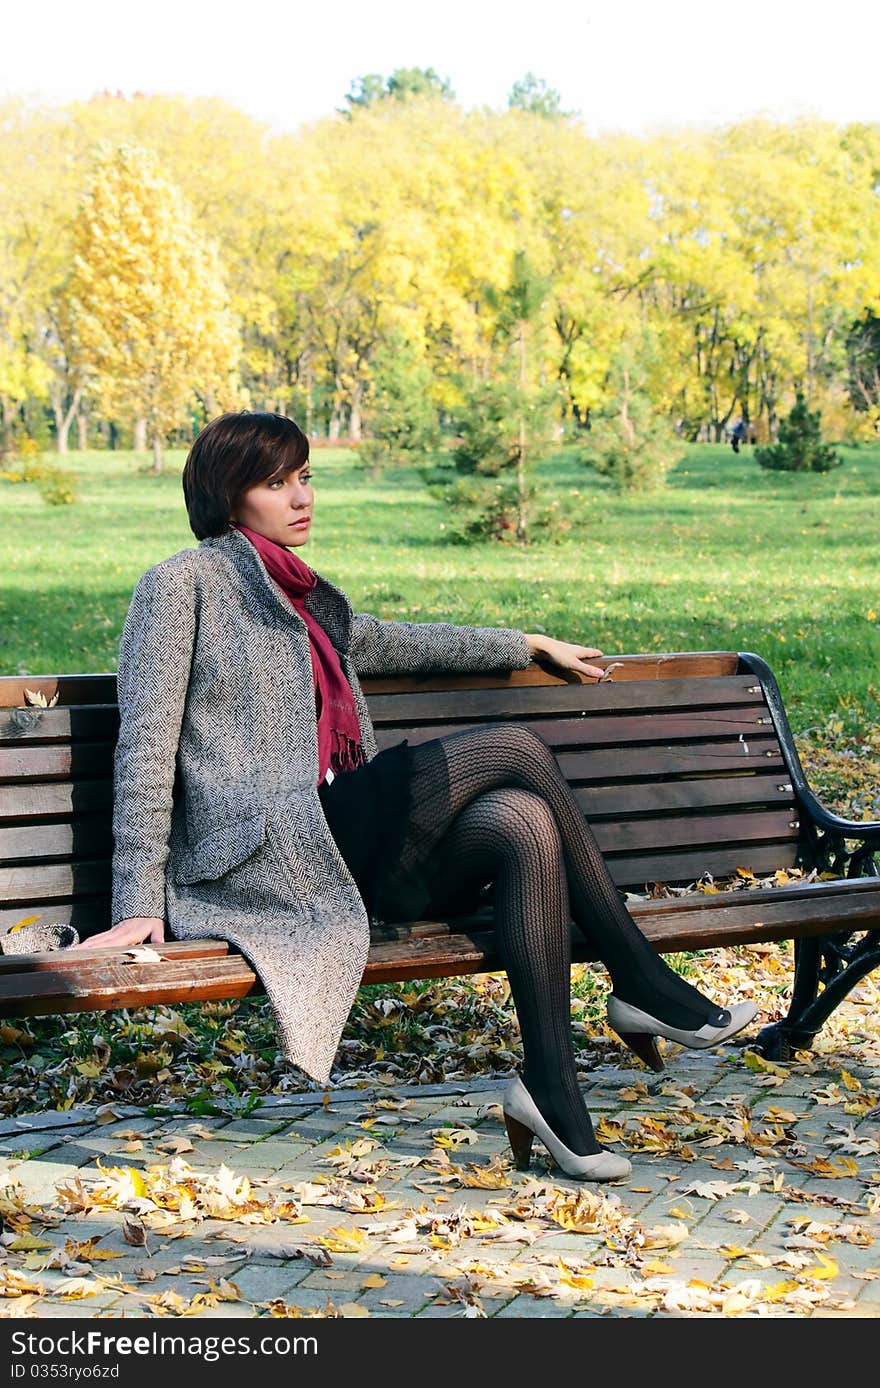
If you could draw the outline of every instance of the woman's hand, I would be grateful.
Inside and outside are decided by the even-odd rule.
[[[82,940],[71,948],[114,947],[126,947],[139,944],[149,939],[150,943],[160,943],[164,941],[165,921],[160,918],[135,917],[119,921],[110,929]]]
[[[566,642],[541,634],[526,634],[531,658],[537,657],[563,669],[575,671],[599,679],[603,678],[605,672],[603,668],[588,663],[589,659],[601,656],[602,650]]]

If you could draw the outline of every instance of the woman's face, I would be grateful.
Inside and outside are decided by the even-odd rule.
[[[303,545],[308,540],[314,504],[314,494],[311,482],[310,462],[306,462],[299,469],[276,475],[247,489],[238,502],[232,520],[281,545],[291,547]]]

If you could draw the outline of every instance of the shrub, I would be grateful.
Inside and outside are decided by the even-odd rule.
[[[17,441],[15,467],[0,473],[0,478],[12,482],[30,483],[36,486],[41,497],[48,505],[69,505],[77,500],[76,477],[56,465],[48,463],[41,459],[38,443],[27,435]]]
[[[821,434],[820,411],[810,411],[802,393],[798,392],[795,405],[787,418],[780,423],[779,440],[776,444],[756,447],[755,458],[762,467],[773,470],[826,472],[840,465],[842,460],[831,446],[822,442]]]

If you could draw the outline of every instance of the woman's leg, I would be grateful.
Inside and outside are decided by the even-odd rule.
[[[523,1045],[523,1082],[551,1129],[575,1154],[586,1155],[600,1151],[578,1084],[570,1021],[570,910],[560,837],[552,811],[540,796],[515,788],[501,788],[476,796],[458,815],[425,862],[425,875],[435,891],[426,914],[442,917],[468,889],[492,881],[495,933],[514,999]]]
[[[530,792],[550,808],[561,842],[572,917],[608,970],[615,995],[671,1026],[691,1030],[706,1024],[724,1025],[730,1016],[675,973],[639,932],[613,882],[593,834],[548,744],[525,726],[513,723],[489,725],[467,730],[412,748],[412,798],[422,844],[429,849],[475,799],[503,786]],[[546,880],[541,889],[558,895],[558,885]]]

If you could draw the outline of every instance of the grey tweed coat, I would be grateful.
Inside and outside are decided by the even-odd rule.
[[[173,556],[147,571],[135,589],[122,632],[118,673],[120,728],[115,760],[114,839],[112,921],[138,916],[164,917],[172,937],[223,937],[240,948],[255,968],[272,1003],[284,1055],[318,1081],[326,1082],[367,957],[370,934],[366,909],[324,819],[318,791],[316,715],[307,626],[273,582],[256,550],[236,529]],[[366,758],[377,754],[372,726],[357,675],[525,668],[530,659],[526,637],[518,630],[382,621],[368,614],[354,614],[345,594],[321,577],[305,601],[334,644],[356,699]]]

